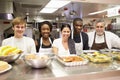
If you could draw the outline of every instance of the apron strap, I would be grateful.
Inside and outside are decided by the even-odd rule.
[[[40,45],[39,52],[41,47],[42,49],[42,41],[43,43],[42,38],[41,36],[40,41]],[[52,45],[52,42],[49,36],[50,45],[51,43]]]

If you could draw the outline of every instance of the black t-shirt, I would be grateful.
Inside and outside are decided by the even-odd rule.
[[[43,49],[44,48],[51,48],[52,46],[52,44],[51,44],[47,46],[43,44],[42,43],[42,47],[40,44],[41,41],[39,40],[42,38],[40,38],[37,40],[38,44],[36,47],[36,51],[39,52],[40,45]],[[50,37],[50,38],[53,44],[53,38]]]
[[[73,38],[73,39],[75,42],[76,43],[80,43],[81,41],[80,34],[75,34]]]
[[[42,43],[42,48],[51,48],[53,46],[51,44],[47,46],[43,44]]]
[[[81,38],[82,35],[83,46],[83,50],[88,50],[89,49],[88,42],[88,37],[87,33],[83,32],[81,32],[81,35],[80,37],[80,34],[75,34],[73,35],[73,39],[75,43],[80,43],[81,42]]]

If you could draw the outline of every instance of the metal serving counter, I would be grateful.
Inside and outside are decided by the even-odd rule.
[[[0,74],[0,80],[120,80],[120,71],[119,67],[117,68],[113,68],[113,64],[111,63],[100,63],[102,64],[88,63],[89,64],[73,67],[66,67],[59,62],[55,59],[54,59],[50,65],[48,67],[40,69],[34,69],[28,66],[23,62],[25,61],[19,60],[18,60],[14,63],[10,64],[13,66],[12,69],[4,73]],[[118,62],[116,63],[120,63],[120,62]]]

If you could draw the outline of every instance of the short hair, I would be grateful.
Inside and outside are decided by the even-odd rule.
[[[73,25],[74,25],[76,21],[81,21],[82,22],[84,21],[80,18],[75,18],[73,21]]]
[[[20,17],[16,17],[16,18],[12,20],[12,25],[14,26],[15,25],[22,24],[26,24],[26,22],[24,18]]]
[[[95,25],[98,23],[103,23],[105,27],[105,21],[102,19],[98,19],[97,21],[96,19]]]
[[[44,21],[38,24],[39,27],[38,27],[41,34],[41,27],[45,24],[47,24],[49,27],[51,32],[52,30],[52,24],[48,21]]]

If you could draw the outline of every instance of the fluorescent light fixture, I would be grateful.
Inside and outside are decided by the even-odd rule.
[[[56,11],[58,9],[54,8],[45,8],[47,7],[43,8],[40,12],[41,13],[52,13]]]
[[[90,13],[87,15],[93,15],[102,13],[107,11],[107,9],[106,9],[104,10],[103,10],[95,12]]]
[[[60,8],[71,2],[72,1],[60,0],[52,0],[39,12],[42,13],[52,13],[59,9]]]
[[[90,13],[87,15],[92,15],[99,14],[105,12],[107,12],[107,16],[110,17],[119,15],[118,10],[119,12],[120,6],[115,6],[117,7],[110,8],[103,10],[95,12]]]
[[[54,8],[58,8],[62,7],[71,2],[72,1],[60,0],[52,0],[45,6],[48,7]]]

